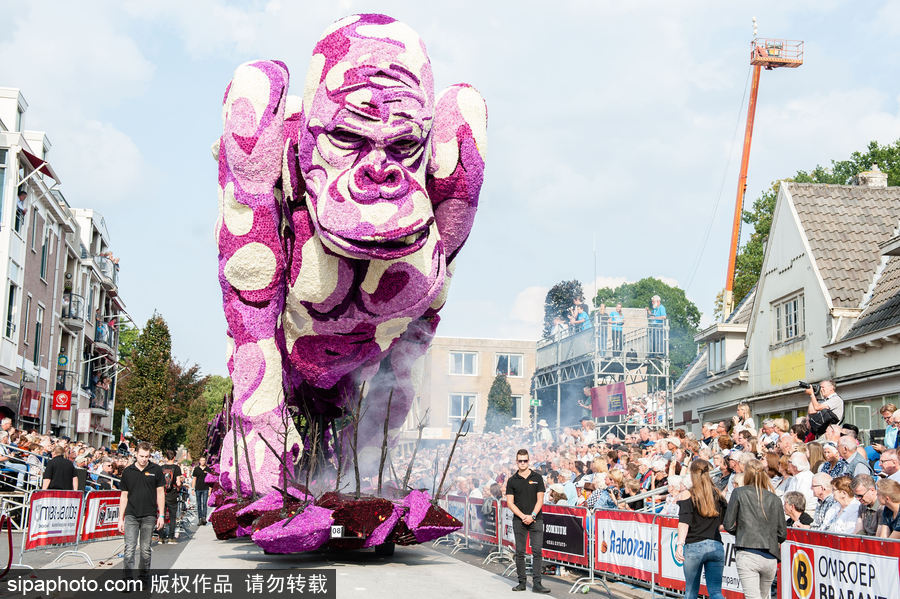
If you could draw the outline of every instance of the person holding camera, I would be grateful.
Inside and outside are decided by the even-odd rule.
[[[808,409],[811,432],[817,437],[824,433],[829,425],[839,423],[843,420],[844,410],[844,402],[836,392],[833,381],[826,379],[818,385],[812,385],[803,382],[799,384],[810,398]],[[819,402],[816,394],[820,394],[824,401]]]

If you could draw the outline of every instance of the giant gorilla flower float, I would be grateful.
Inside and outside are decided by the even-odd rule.
[[[229,368],[234,386],[219,456],[216,493],[219,535],[251,534],[258,543],[277,552],[313,549],[328,541],[323,531],[337,519],[373,521],[355,526],[363,545],[395,537],[420,542],[451,530],[455,524],[417,492],[390,501],[331,493],[313,502],[308,488],[289,497],[290,469],[310,447],[319,446],[326,461],[353,442],[354,467],[371,474],[379,460],[385,421],[393,432],[404,422],[414,397],[414,363],[426,353],[446,299],[455,259],[472,227],[483,177],[486,142],[486,106],[480,94],[468,84],[453,85],[435,97],[431,65],[421,38],[406,25],[384,15],[366,14],[347,17],[331,26],[316,43],[301,97],[288,96],[289,70],[279,61],[256,61],[239,66],[226,90],[223,109],[224,132],[213,148],[218,161],[219,213],[216,234],[219,251],[219,275],[229,336]],[[251,508],[251,480],[255,493],[290,517],[257,529],[246,519],[261,512]],[[363,388],[365,408],[351,425],[338,429],[335,422],[345,422]]]

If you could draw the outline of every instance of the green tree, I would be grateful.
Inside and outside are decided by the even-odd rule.
[[[513,411],[513,403],[510,385],[505,375],[499,373],[495,378],[489,391],[486,418],[484,432],[498,432],[507,426],[512,425]]]
[[[581,283],[575,279],[568,281],[562,281],[553,286],[546,295],[545,300],[545,312],[543,334],[543,338],[549,338],[551,334],[554,318],[558,316],[562,317],[568,323],[568,311],[573,305],[575,299],[583,299],[584,295]]]
[[[193,400],[188,407],[186,431],[187,439],[185,444],[192,456],[197,457],[203,454],[206,449],[206,436],[208,423],[214,416],[222,410],[224,395],[232,391],[232,383],[230,378],[216,375],[206,377],[202,394]]]
[[[167,324],[160,314],[154,313],[138,336],[131,353],[125,362],[127,369],[119,380],[118,396],[123,408],[127,407],[131,413],[129,425],[135,438],[152,443],[157,446],[164,440],[172,422],[169,390],[171,354],[171,338]]]
[[[753,232],[748,240],[741,248],[736,259],[734,289],[734,300],[736,305],[746,296],[757,282],[761,272],[765,241],[769,235],[779,186],[782,181],[794,181],[802,183],[849,184],[859,172],[869,170],[875,165],[888,175],[888,186],[900,186],[900,139],[892,144],[881,145],[876,141],[871,141],[864,152],[854,151],[848,160],[832,161],[830,167],[817,166],[809,172],[801,170],[792,178],[777,180],[753,203],[751,210],[743,210],[742,221],[754,227]]]
[[[118,336],[118,346],[119,362],[123,364],[127,364],[129,359],[132,355],[140,334],[140,329],[130,324],[123,323],[119,325]],[[121,434],[122,426],[122,419],[124,415],[125,407],[124,403],[121,399],[121,391],[117,389],[113,417],[113,439],[119,439]],[[129,375],[125,372],[120,375],[118,381],[120,382]]]
[[[192,405],[202,402],[206,378],[200,375],[199,366],[195,364],[190,366],[177,363],[173,359],[169,365],[169,380],[166,401],[169,413],[169,417],[166,429],[159,443],[160,447],[166,449],[177,449],[180,444],[188,445],[189,410]]]
[[[696,345],[693,338],[698,331],[700,312],[696,305],[688,299],[682,289],[667,284],[653,277],[648,277],[633,283],[625,283],[615,288],[600,288],[594,300],[594,304],[597,308],[602,302],[608,306],[619,301],[627,308],[647,308],[653,295],[659,295],[662,303],[665,307],[670,328],[669,337],[670,375],[676,380],[696,355]]]

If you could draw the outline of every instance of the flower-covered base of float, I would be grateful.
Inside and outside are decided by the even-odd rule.
[[[217,538],[221,540],[249,536],[254,543],[269,553],[286,554],[312,551],[320,549],[347,550],[373,547],[386,543],[409,545],[430,541],[460,529],[463,524],[443,509],[431,503],[428,493],[413,490],[401,502],[375,497],[357,497],[332,492],[326,493],[315,502],[302,490],[290,489],[286,506],[282,493],[275,491],[255,501],[227,499],[209,518]],[[343,525],[343,537],[331,538],[332,525]]]

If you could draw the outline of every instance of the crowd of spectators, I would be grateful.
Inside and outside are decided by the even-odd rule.
[[[501,499],[506,496],[505,482],[515,470],[515,452],[521,447],[530,449],[533,467],[544,476],[547,490],[544,503],[607,509],[652,510],[678,517],[678,499],[684,499],[691,483],[687,472],[693,460],[704,459],[714,466],[712,480],[726,502],[743,483],[748,463],[763,470],[783,507],[787,525],[827,532],[900,538],[900,466],[896,445],[900,414],[891,403],[881,409],[887,428],[883,444],[861,446],[856,427],[848,424],[831,425],[820,439],[811,438],[805,417],[792,424],[783,418],[762,420],[758,428],[748,406],[742,403],[731,421],[704,423],[699,437],[680,428],[673,430],[645,427],[620,438],[611,433],[601,438],[600,428],[587,418],[579,426],[553,431],[542,425],[536,432],[511,426],[502,432],[460,438],[442,492],[472,497]],[[435,490],[450,448],[440,447],[420,451],[413,472],[412,486]],[[660,490],[657,494],[639,497],[643,492]]]
[[[62,490],[111,490],[119,488],[119,481],[125,468],[134,463],[134,457],[126,442],[118,443],[116,448],[91,446],[81,441],[73,441],[67,436],[58,437],[32,430],[17,430],[9,417],[0,420],[0,484],[9,492],[22,492],[28,488],[54,488],[63,483]],[[184,452],[179,462],[183,468],[192,468],[189,452]],[[162,464],[165,460],[159,451],[150,456],[153,461]],[[60,459],[71,465],[74,480],[60,473],[69,469]],[[49,465],[56,458],[58,467]]]

